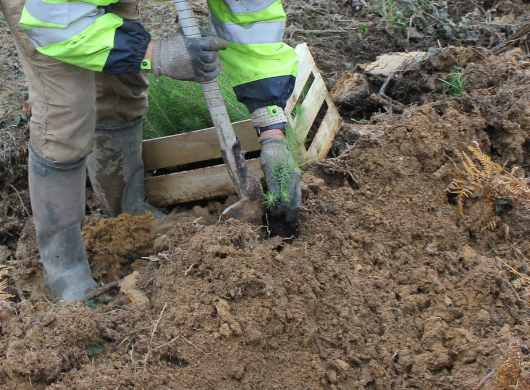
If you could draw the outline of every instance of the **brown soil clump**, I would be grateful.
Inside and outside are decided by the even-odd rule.
[[[70,307],[51,307],[49,311],[31,315],[31,321],[11,321],[2,328],[9,336],[8,347],[4,352],[5,356],[2,363],[2,370],[9,378],[12,383],[9,388],[26,389],[34,388],[31,382],[37,382],[50,383],[56,380],[62,372],[70,370],[76,367],[83,361],[90,363],[87,354],[91,345],[97,343],[97,339],[101,333],[98,323],[86,307]],[[18,306],[20,316],[26,315],[34,310],[28,302]]]
[[[95,279],[106,284],[119,279],[147,264],[147,260],[142,258],[153,254],[153,244],[155,236],[150,230],[156,218],[149,212],[142,216],[134,217],[124,213],[116,218],[104,218],[93,221],[83,228],[83,237],[92,272]]]

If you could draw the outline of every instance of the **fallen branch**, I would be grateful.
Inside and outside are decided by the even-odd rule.
[[[179,335],[170,340],[170,341],[156,347],[149,350],[144,359],[142,362],[142,363],[144,366],[144,370],[148,369],[147,368],[147,362],[153,352],[166,346],[167,346],[177,340],[181,340],[180,337],[183,333],[182,331]]]
[[[389,110],[390,114],[394,110],[401,113],[404,111],[404,107],[399,103],[394,101],[388,97],[373,93],[370,97],[370,99],[382,105],[383,106],[388,105],[390,109]]]
[[[528,34],[530,33],[530,23],[520,28],[511,38],[510,40],[502,43],[493,48],[491,51],[493,54],[497,55],[507,50],[512,47],[517,43],[522,40],[527,41],[529,38]]]

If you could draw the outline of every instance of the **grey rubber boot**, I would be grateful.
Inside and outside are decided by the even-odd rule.
[[[85,248],[81,233],[81,224],[84,216],[85,204],[86,169],[86,158],[74,164],[55,164],[44,159],[35,154],[30,145],[29,150],[29,185],[31,202],[36,230],[39,250],[46,273],[46,281],[56,299],[68,302],[83,298],[87,294],[100,286],[93,279],[86,255]]]
[[[108,216],[113,217],[126,213],[134,216],[143,215],[147,211],[151,211],[155,218],[160,219],[166,216],[160,211],[144,202],[144,166],[142,158],[142,117],[133,121],[116,125],[97,125],[94,137],[94,150],[88,157],[88,173],[94,190],[98,199],[103,206]]]

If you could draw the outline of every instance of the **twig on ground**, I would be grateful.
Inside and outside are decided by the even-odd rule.
[[[142,362],[144,365],[145,366],[144,369],[146,368],[147,361],[154,351],[155,351],[169,345],[178,339],[180,340],[180,336],[184,333],[182,331],[180,334],[172,339],[168,342],[151,349],[150,349],[146,355],[146,356]]]
[[[82,297],[82,301],[86,301],[94,299],[103,294],[109,291],[120,287],[120,283],[124,280],[122,279],[119,280],[115,281],[107,284],[95,290],[88,294],[83,298]]]
[[[320,358],[324,358],[324,355],[322,349],[320,345],[320,343],[316,334],[314,336],[315,343],[319,351],[319,354]]]
[[[183,336],[182,337],[182,333],[178,336],[177,336],[179,339],[187,343],[192,346],[196,349],[204,354],[209,354],[206,352],[202,349],[196,346],[196,345],[189,341]]]
[[[25,206],[23,201],[17,189],[11,184],[9,185],[14,189],[17,194],[19,199],[21,202],[23,208],[26,213],[27,216],[31,215],[30,214]]]
[[[496,370],[492,370],[491,372],[484,377],[474,390],[478,390],[482,388],[487,380],[495,371]]]
[[[328,26],[330,26],[332,25],[331,20],[330,8],[331,4],[331,0],[328,0],[326,10],[328,22]]]
[[[152,343],[155,334],[157,330],[159,323],[162,317],[167,306],[167,302],[166,302],[163,307],[157,320],[155,323],[151,332],[151,336],[150,338]]]
[[[530,34],[530,23],[523,26],[513,35],[509,41],[502,42],[491,50],[493,54],[497,55],[507,50],[512,47],[518,42],[522,40],[527,41],[528,39],[528,34]]]

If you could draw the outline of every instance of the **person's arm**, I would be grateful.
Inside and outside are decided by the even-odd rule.
[[[280,0],[263,0],[259,1],[245,0],[208,0],[211,30],[224,40],[228,41],[228,49],[220,53],[226,73],[230,80],[237,98],[240,102],[244,103],[252,114],[252,124],[257,130],[262,148],[260,160],[262,169],[265,175],[269,192],[275,195],[277,201],[271,212],[271,216],[284,219],[289,223],[294,220],[300,207],[301,198],[300,185],[300,170],[296,168],[289,169],[287,182],[280,186],[277,176],[278,167],[295,167],[293,156],[284,137],[284,132],[286,125],[285,106],[293,91],[298,67],[298,57],[293,48],[282,42],[286,20],[286,16]],[[289,191],[289,197],[284,197],[285,190]]]
[[[252,114],[253,125],[257,128],[259,134],[281,136],[287,122],[283,111],[294,87],[298,66],[298,57],[293,48],[282,42],[286,20],[286,16],[280,0],[275,1],[269,0],[258,1],[244,0],[207,0],[210,13],[210,29],[217,35],[228,42],[228,49],[220,53],[223,60],[223,66],[232,84],[235,93],[239,101],[245,104]]]
[[[96,71],[113,74],[124,73],[135,73],[140,71],[140,64],[151,38],[150,34],[144,29],[140,23],[126,21],[111,12],[113,4],[117,0],[89,0],[85,2],[46,2],[42,0],[27,0],[22,13],[20,24],[25,30],[29,39],[40,53],[53,57],[61,61]]]
[[[164,40],[152,41],[150,35],[140,23],[127,21],[112,13],[113,3],[117,0],[92,0],[70,3],[65,0],[49,3],[42,0],[26,0],[20,22],[37,51],[61,61],[91,70],[112,74],[138,73],[142,68],[159,76],[164,75],[175,79],[191,81],[206,81],[214,78],[221,72],[217,51],[226,49],[226,42],[205,31],[202,38],[186,39],[181,30]]]

